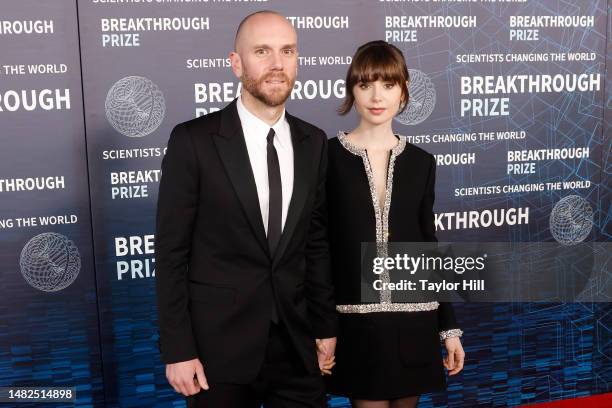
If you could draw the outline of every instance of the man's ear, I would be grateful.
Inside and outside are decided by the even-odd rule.
[[[236,51],[232,51],[229,55],[232,70],[237,77],[241,79],[243,71],[241,58],[240,56]]]

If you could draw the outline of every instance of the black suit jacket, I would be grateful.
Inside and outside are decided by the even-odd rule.
[[[156,281],[161,357],[164,363],[173,363],[200,357],[209,382],[249,383],[255,378],[263,360],[269,332],[272,301],[276,304],[279,316],[287,327],[294,345],[309,372],[318,372],[314,339],[334,337],[336,333],[336,318],[329,264],[325,186],[327,158],[327,138],[323,131],[286,113],[290,127],[294,153],[294,185],[286,222],[277,250],[272,256],[269,252],[254,179],[236,106],[234,101],[224,109],[178,125],[173,129],[163,161],[156,220]]]

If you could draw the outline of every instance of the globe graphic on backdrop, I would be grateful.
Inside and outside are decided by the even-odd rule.
[[[421,123],[430,116],[434,109],[436,102],[436,91],[433,83],[429,77],[422,71],[413,69],[409,69],[410,82],[409,85],[409,101],[408,105],[404,111],[396,116],[395,120],[405,125],[415,125]]]
[[[550,216],[550,229],[553,236],[558,242],[564,245],[573,245],[583,241],[588,236],[591,231],[593,223],[593,210],[587,201],[583,198],[577,195],[570,195],[560,200],[554,207]]]
[[[106,117],[115,130],[128,137],[142,137],[154,132],[163,120],[165,113],[165,101],[162,93],[158,86],[145,77],[135,76],[128,76],[116,82],[108,92],[105,103]]]
[[[20,262],[21,273],[26,281],[35,288],[47,292],[55,292],[64,289],[75,281],[79,273],[81,265],[79,250],[74,243],[62,234],[48,232],[40,234],[30,239],[21,251]]]

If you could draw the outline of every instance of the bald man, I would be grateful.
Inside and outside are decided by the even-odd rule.
[[[156,222],[156,279],[161,355],[169,382],[176,391],[187,396],[188,406],[199,407],[282,407],[326,407],[322,375],[331,371],[335,348],[336,316],[330,272],[326,225],[325,180],[328,139],[322,130],[285,112],[285,103],[293,87],[297,71],[297,34],[289,22],[279,13],[265,11],[249,15],[240,23],[230,57],[233,72],[242,82],[242,95],[220,111],[177,125],[172,131],[162,166]]]

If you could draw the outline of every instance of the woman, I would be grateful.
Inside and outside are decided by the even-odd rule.
[[[353,58],[346,79],[346,99],[339,112],[345,115],[354,106],[360,117],[360,124],[350,132],[339,132],[338,137],[330,140],[327,188],[331,256],[340,326],[335,358],[335,366],[328,382],[330,393],[349,396],[355,408],[393,408],[416,407],[420,394],[447,388],[443,366],[449,370],[449,375],[455,375],[463,368],[464,352],[459,338],[463,332],[456,326],[452,305],[438,302],[414,303],[392,303],[390,293],[381,290],[379,303],[361,303],[361,242],[376,242],[379,249],[387,242],[407,242],[436,241],[433,210],[435,175],[435,161],[432,155],[406,141],[406,137],[393,134],[392,119],[405,108],[408,102],[408,73],[402,52],[398,48],[383,41],[372,41],[360,47]],[[443,339],[448,356],[442,360],[439,341]],[[334,366],[331,360],[325,367]]]

